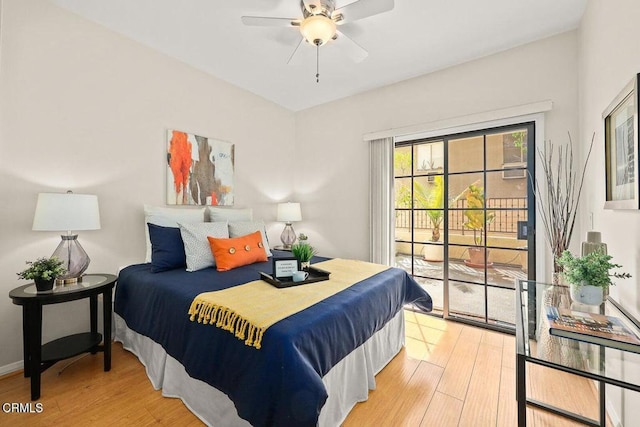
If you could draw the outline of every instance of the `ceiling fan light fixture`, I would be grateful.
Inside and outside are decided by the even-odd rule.
[[[317,46],[323,45],[334,37],[336,33],[336,26],[335,22],[326,16],[320,14],[316,15],[312,15],[303,20],[300,26],[300,31],[303,37],[310,43]]]

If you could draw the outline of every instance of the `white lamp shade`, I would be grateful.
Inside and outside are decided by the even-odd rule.
[[[101,228],[98,201],[97,195],[93,195],[69,193],[39,193],[33,223],[32,230],[41,231],[63,231],[96,230]]]
[[[294,222],[302,220],[301,213],[300,204],[298,203],[287,202],[278,204],[277,209],[277,221],[282,222]]]

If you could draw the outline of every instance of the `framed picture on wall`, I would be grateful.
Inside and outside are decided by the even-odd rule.
[[[234,206],[234,144],[225,141],[176,130],[167,130],[167,151],[166,155],[167,169],[166,177],[167,205],[207,205]]]
[[[640,73],[632,79],[611,103],[603,113],[604,124],[606,187],[605,209],[639,209],[638,162],[638,86]]]

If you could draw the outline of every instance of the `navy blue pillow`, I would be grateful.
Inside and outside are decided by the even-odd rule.
[[[184,246],[179,227],[164,227],[148,223],[150,241],[152,246],[151,263],[151,272],[154,273],[180,268],[186,268],[186,258]]]

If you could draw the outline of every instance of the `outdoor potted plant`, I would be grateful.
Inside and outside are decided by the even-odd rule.
[[[427,210],[426,214],[432,226],[432,232],[430,241],[437,244],[432,244],[424,245],[423,254],[423,258],[428,261],[437,262],[441,262],[444,260],[443,249],[443,245],[439,244],[441,236],[440,227],[444,218],[444,181],[442,175],[437,175],[433,177],[433,182],[428,189],[418,182],[414,182],[414,197],[419,206]]]
[[[305,270],[309,267],[311,258],[316,254],[317,250],[307,243],[305,241],[296,243],[291,246],[291,251],[294,257],[300,261],[301,269]]]
[[[632,276],[628,273],[610,272],[610,270],[623,267],[621,265],[611,262],[612,257],[601,250],[596,250],[586,255],[579,257],[574,257],[570,251],[565,250],[557,261],[563,270],[562,273],[565,279],[570,285],[570,291],[571,297],[574,301],[589,305],[600,305],[604,300],[605,295],[607,295],[609,286],[613,285],[611,278],[629,278]]]
[[[34,261],[28,261],[25,263],[29,266],[21,272],[17,273],[19,278],[34,281],[38,291],[48,291],[52,289],[56,278],[64,274],[66,270],[63,266],[63,262],[56,257],[47,258],[39,258]]]
[[[468,247],[469,259],[464,261],[468,266],[483,268],[488,267],[492,264],[485,262],[489,254],[488,248],[485,255],[485,248],[481,246],[486,237],[486,228],[495,218],[495,212],[484,209],[485,200],[483,187],[475,183],[469,185],[465,193],[465,197],[467,202],[467,208],[463,213],[466,219],[462,226],[472,230],[474,234],[473,239],[475,247]]]

